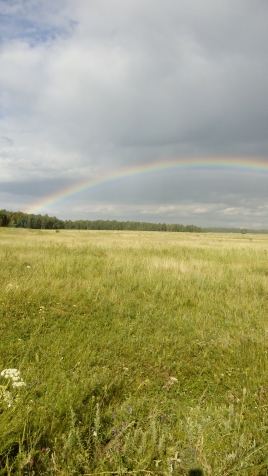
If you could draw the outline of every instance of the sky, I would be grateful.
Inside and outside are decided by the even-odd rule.
[[[268,0],[0,0],[0,209],[48,214],[63,219],[115,219],[230,227],[268,228]],[[239,161],[241,168],[231,167]],[[84,187],[84,183],[100,185]],[[213,166],[201,166],[208,161]],[[171,162],[179,167],[167,167]],[[228,162],[228,167],[217,166]],[[76,189],[77,193],[67,193]]]

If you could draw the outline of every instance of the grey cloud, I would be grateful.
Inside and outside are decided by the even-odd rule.
[[[14,143],[12,139],[10,138],[5,136],[1,136],[0,139],[0,147],[12,146]]]
[[[111,173],[121,167],[196,156],[205,157],[239,156],[268,158],[268,65],[267,54],[268,34],[268,5],[266,1],[196,0],[169,1],[168,5],[162,0],[115,0],[46,1],[28,2],[17,0],[2,3],[0,7],[0,22],[2,37],[0,48],[0,137],[0,180],[3,193],[12,193],[12,181],[26,201],[49,190],[93,176]],[[231,222],[233,215],[219,210],[250,210],[249,217],[266,199],[266,176],[213,173],[188,172],[180,175],[163,173],[161,177],[147,175],[136,181],[127,180],[116,187],[112,184],[73,197],[70,212],[89,200],[98,203],[103,213],[120,213],[120,204],[128,204],[130,214],[148,213],[148,217],[162,216],[161,206],[165,207],[169,216],[185,201],[195,204],[185,212],[194,218],[201,216],[204,221],[217,212],[207,204],[216,204],[220,219]],[[63,201],[57,210],[65,214]]]

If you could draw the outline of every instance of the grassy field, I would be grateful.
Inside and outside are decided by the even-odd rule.
[[[18,368],[26,385],[13,386],[13,380],[0,376],[0,475],[151,475],[214,475],[264,476],[268,474],[268,239],[267,235],[235,235],[143,232],[55,231],[0,229],[0,311],[1,315],[0,370]]]

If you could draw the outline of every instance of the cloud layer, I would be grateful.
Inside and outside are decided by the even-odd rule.
[[[268,5],[266,1],[228,0],[181,1],[139,0],[47,1],[1,0],[0,6],[1,43],[0,41],[0,195],[3,209],[26,209],[44,196],[49,195],[75,181],[111,173],[123,167],[181,158],[194,157],[260,157],[268,162],[268,29]],[[67,218],[114,218],[191,223],[202,225],[218,225],[267,227],[268,203],[265,193],[268,174],[251,174],[189,171],[179,174],[165,173],[132,179],[72,197],[41,211]]]

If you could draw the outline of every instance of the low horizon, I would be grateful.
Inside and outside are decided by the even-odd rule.
[[[20,214],[20,213],[24,214],[28,216],[37,216],[46,217],[50,219],[56,218],[57,220],[66,222],[68,221],[73,222],[77,222],[81,221],[86,222],[102,222],[135,223],[145,224],[158,225],[177,226],[188,227],[192,226],[204,230],[214,229],[231,230],[242,230],[246,233],[251,231],[256,232],[267,232],[268,234],[268,229],[264,228],[247,228],[243,227],[235,226],[230,227],[221,225],[213,226],[202,226],[192,222],[190,223],[174,221],[175,222],[167,222],[163,221],[161,222],[141,220],[137,219],[137,220],[124,219],[110,218],[105,219],[101,218],[96,218],[92,219],[88,218],[83,219],[79,218],[72,219],[68,218],[62,218],[59,216],[54,215],[38,213],[27,213],[20,210],[12,210],[0,209],[0,212],[5,211],[8,213]]]

